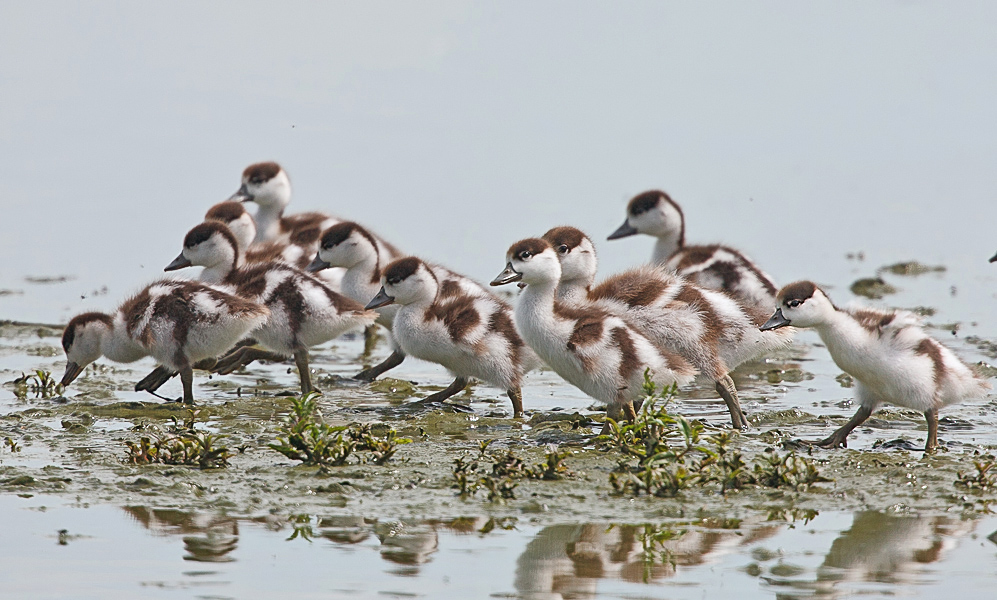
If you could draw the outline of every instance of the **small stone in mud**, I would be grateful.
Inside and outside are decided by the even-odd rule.
[[[390,399],[402,399],[409,398],[415,395],[416,389],[412,383],[404,380],[396,379],[388,377],[377,380],[369,384],[369,390],[384,394]]]
[[[945,272],[947,267],[941,266],[935,266],[925,265],[916,261],[906,261],[884,266],[879,269],[879,273],[888,272],[896,275],[905,276],[918,276],[926,273],[935,272]]]
[[[896,293],[898,289],[889,284],[879,277],[863,278],[855,281],[850,287],[850,291],[856,295],[872,299],[880,299],[887,295]]]

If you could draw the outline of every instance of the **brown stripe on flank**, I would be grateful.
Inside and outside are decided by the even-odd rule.
[[[275,162],[270,161],[252,164],[243,171],[243,179],[254,184],[261,183],[268,181],[277,175],[281,171],[281,167]]]
[[[469,296],[459,296],[441,303],[434,303],[426,310],[426,319],[431,318],[442,321],[446,327],[450,336],[453,341],[463,340],[467,333],[481,322],[481,317],[474,306],[474,299]]]
[[[555,249],[562,245],[566,245],[570,250],[578,247],[587,236],[583,232],[576,228],[569,226],[559,226],[549,230],[541,237],[545,240]]]
[[[888,326],[896,317],[896,313],[880,311],[873,309],[856,309],[848,311],[852,316],[862,327],[871,332],[876,333],[881,333],[884,327]]]
[[[620,362],[618,368],[619,375],[625,379],[629,378],[633,373],[639,369],[641,365],[637,354],[636,347],[628,331],[622,327],[616,327],[611,332],[611,338],[620,351]]]
[[[601,339],[604,327],[605,315],[602,311],[589,307],[570,307],[560,303],[554,303],[554,313],[556,317],[575,322],[573,330],[567,343],[567,348],[573,351],[580,347],[587,346]]]
[[[205,220],[216,220],[227,224],[238,219],[247,213],[243,204],[239,202],[231,201],[226,201],[215,205],[208,210],[205,216]]]
[[[937,386],[945,375],[945,368],[944,361],[940,344],[931,338],[923,338],[915,349],[915,353],[921,355],[929,357],[933,364],[933,371],[934,381]]]
[[[703,341],[707,343],[710,347],[716,349],[724,329],[723,323],[699,289],[685,284],[676,296],[675,300],[686,303],[697,311],[702,317],[702,322],[705,329]]]
[[[600,284],[589,293],[590,300],[608,299],[624,301],[629,307],[649,306],[669,287],[665,281],[649,278],[636,271],[627,271]]]
[[[792,300],[799,300],[804,301],[812,297],[818,288],[812,281],[798,281],[785,286],[779,291],[778,298],[781,303],[785,304]]]

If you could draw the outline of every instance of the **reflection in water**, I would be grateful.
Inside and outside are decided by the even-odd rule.
[[[837,535],[818,566],[820,551],[801,550],[789,555],[763,548],[763,542],[788,531],[787,520],[807,525],[816,513],[772,513],[775,520],[752,523],[718,520],[669,525],[587,524],[553,525],[540,529],[526,544],[516,563],[513,585],[518,597],[528,600],[599,598],[599,580],[609,579],[638,584],[654,584],[712,562],[759,576],[780,598],[844,596],[855,593],[856,584],[910,585],[927,583],[924,565],[938,562],[955,541],[971,531],[975,523],[937,516],[923,517],[868,511],[853,514],[850,528]],[[290,517],[269,516],[247,521],[283,533],[284,541],[325,540],[342,547],[361,545],[377,551],[393,575],[419,576],[421,566],[433,560],[440,551],[441,536],[482,537],[517,528],[517,519],[472,517],[443,521],[376,521],[357,516],[328,516],[294,515]],[[239,540],[239,519],[222,515],[140,507],[123,507],[127,514],[155,535],[181,537],[188,561],[232,562]],[[748,555],[757,561],[746,568],[733,566]],[[523,538],[508,537],[509,544]],[[723,562],[723,556],[738,555]]]
[[[216,514],[187,512],[170,509],[154,509],[145,507],[125,506],[126,513],[156,535],[167,536],[171,535],[194,534],[198,535],[184,535],[182,539],[187,552],[183,560],[203,562],[228,562],[235,559],[229,556],[237,547],[239,533],[237,519]]]
[[[810,581],[800,573],[800,579],[773,577],[765,578],[770,584],[803,590],[802,594],[782,593],[780,597],[808,596],[815,593],[820,596],[835,597],[851,595],[856,591],[851,588],[843,589],[842,583],[853,582],[897,584],[916,584],[928,581],[923,577],[924,565],[941,561],[944,551],[954,546],[955,540],[969,533],[975,527],[973,522],[956,520],[946,517],[925,517],[891,514],[875,511],[863,511],[854,514],[851,527],[835,539],[821,564],[816,570],[814,580]]]
[[[748,536],[741,531],[726,529],[691,529],[658,525],[618,525],[587,524],[583,525],[557,525],[542,529],[528,545],[517,561],[515,587],[523,599],[540,600],[560,598],[596,598],[598,579],[614,578],[637,583],[648,583],[674,576],[678,568],[698,566],[734,548],[772,536],[782,528],[778,525],[768,524],[754,527]]]

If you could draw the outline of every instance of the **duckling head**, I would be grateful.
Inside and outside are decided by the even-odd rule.
[[[542,236],[556,252],[561,268],[561,282],[580,281],[587,287],[594,281],[598,266],[596,252],[591,239],[578,229],[570,226],[562,226],[550,229]]]
[[[436,278],[425,263],[416,257],[406,257],[392,262],[385,268],[381,279],[382,287],[378,294],[367,304],[366,309],[374,309],[394,303],[405,305],[417,303],[424,304],[430,304],[436,297],[439,286]]]
[[[213,220],[222,222],[227,226],[236,238],[240,251],[245,251],[252,242],[256,236],[256,226],[251,214],[247,211],[242,203],[233,201],[226,201],[217,204],[210,208],[205,216],[205,221]]]
[[[103,313],[90,312],[78,315],[71,320],[65,329],[62,339],[62,345],[67,357],[66,369],[60,384],[66,386],[73,382],[83,371],[85,367],[97,360],[101,355],[101,339],[111,331],[113,325],[111,316]]]
[[[507,260],[507,267],[491,283],[492,287],[519,281],[527,285],[555,285],[561,280],[561,267],[556,253],[548,241],[538,238],[529,238],[515,243],[509,249],[506,256]]]
[[[819,287],[811,281],[798,281],[784,286],[777,294],[777,308],[774,314],[760,329],[766,331],[789,325],[800,327],[814,327],[826,321],[828,313],[836,310],[831,302]]]
[[[307,269],[310,273],[331,267],[339,267],[350,268],[372,257],[376,259],[378,252],[376,240],[368,231],[358,224],[353,222],[340,222],[324,231],[319,242],[319,249],[316,257]]]
[[[228,270],[238,265],[241,258],[236,238],[226,225],[218,221],[206,221],[191,229],[185,237],[181,253],[163,270],[172,271],[191,266],[202,266],[208,269],[217,268]]]
[[[282,210],[289,204],[291,195],[291,188],[289,179],[285,171],[275,162],[263,162],[250,165],[243,171],[241,187],[228,199],[232,201],[251,202],[257,203],[260,207],[275,210]]]
[[[623,224],[608,237],[609,241],[637,234],[645,234],[660,238],[673,238],[678,241],[679,246],[684,245],[684,217],[680,207],[670,197],[667,193],[659,190],[651,190],[640,194],[631,199],[627,206],[627,217]]]

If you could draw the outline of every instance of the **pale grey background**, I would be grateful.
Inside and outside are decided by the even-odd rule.
[[[782,283],[805,276],[840,287],[886,261],[914,258],[950,267],[943,289],[958,283],[963,317],[988,318],[997,284],[987,259],[997,248],[997,118],[997,2],[733,2],[271,3],[5,2],[0,5],[0,258],[0,288],[24,293],[0,296],[0,318],[59,321],[84,308],[108,308],[155,277],[179,251],[183,235],[211,205],[237,189],[241,169],[255,160],[278,159],[293,177],[295,210],[320,209],[365,223],[409,252],[439,261],[483,281],[500,271],[508,244],[563,222],[581,226],[599,241],[604,274],[647,259],[651,239],[602,242],[622,220],[625,200],[650,186],[666,189],[685,207],[690,241],[722,241],[742,248]],[[42,285],[27,283],[24,276],[75,276],[69,283]],[[843,255],[864,249],[867,264],[845,263]],[[106,284],[106,296],[90,295]]]

